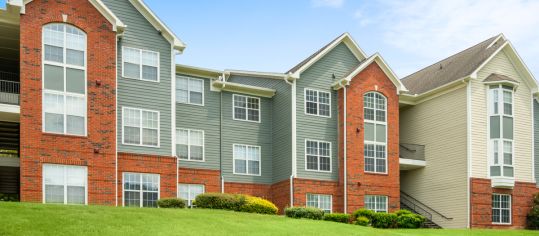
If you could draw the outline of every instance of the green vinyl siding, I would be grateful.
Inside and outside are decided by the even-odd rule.
[[[304,178],[326,180],[338,180],[338,108],[337,92],[330,87],[334,81],[333,74],[337,80],[343,77],[359,64],[358,60],[345,44],[341,43],[302,73],[297,81],[296,99],[297,149],[297,174],[299,178]],[[331,142],[331,172],[325,172],[307,171],[305,161],[305,139]],[[309,115],[305,114],[304,105],[304,95],[306,87],[307,88],[331,93],[331,117],[324,117]]]
[[[171,58],[172,56],[171,45],[137,10],[128,0],[102,0],[105,4],[127,27],[118,43],[117,47],[118,59],[117,63],[118,75],[118,89],[117,93],[118,107],[118,151],[123,152],[147,154],[170,156],[172,154],[171,137],[172,133],[171,116],[172,105],[171,92],[171,74],[172,66]],[[129,107],[160,111],[160,134],[159,147],[145,147],[122,144],[122,107]],[[122,78],[122,47],[130,47],[158,52],[159,54],[159,83],[126,78]]]
[[[539,104],[537,100],[533,98],[533,113],[534,119],[533,123],[534,131],[534,171],[536,183],[539,185]]]
[[[176,128],[181,128],[203,130],[204,132],[204,162],[196,161],[180,160],[180,167],[219,170],[220,146],[220,115],[219,110],[221,93],[210,91],[211,81],[210,79],[199,78],[192,76],[178,74],[177,77],[200,79],[204,80],[204,106],[180,103],[176,102]]]

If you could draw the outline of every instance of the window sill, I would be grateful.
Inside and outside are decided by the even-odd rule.
[[[43,132],[43,135],[47,136],[58,137],[74,138],[83,139],[88,139],[88,136],[75,135],[71,134],[52,133],[47,132]]]
[[[197,163],[195,162],[202,163],[206,161],[204,160],[195,160],[185,159],[179,158],[177,159],[181,162],[185,161],[186,162],[193,162]]]
[[[389,176],[389,173],[385,173],[371,172],[364,171],[364,174],[369,175],[376,175],[385,176]]]
[[[514,177],[490,177],[491,181],[491,187],[496,188],[502,188],[509,189],[513,189],[515,184],[515,180]]]
[[[179,102],[176,101],[176,105],[189,105],[199,107],[204,107],[204,104],[189,103]]]

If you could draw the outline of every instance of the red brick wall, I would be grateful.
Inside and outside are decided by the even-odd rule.
[[[21,201],[42,202],[42,163],[51,163],[88,166],[88,204],[97,204],[114,205],[114,182],[115,176],[114,172],[116,143],[115,133],[116,121],[115,113],[116,105],[115,101],[116,73],[115,55],[116,35],[112,30],[112,26],[87,0],[73,0],[68,3],[64,1],[33,1],[26,5],[26,13],[21,15],[20,22],[20,78],[21,82],[20,101],[21,112],[20,116],[21,132],[20,146],[21,158]],[[42,128],[42,25],[54,22],[63,22],[62,13],[67,15],[67,23],[75,26],[87,33],[87,111],[88,133],[87,137],[77,137],[62,135],[44,134]],[[102,82],[99,87],[96,83],[97,79]],[[99,148],[99,153],[94,153],[95,148]]]
[[[147,155],[143,154],[118,153],[118,206],[122,206],[123,192],[123,172],[160,174],[160,198],[169,198],[177,196],[177,180],[176,159],[175,157]]]
[[[295,178],[293,182],[294,192],[294,206],[306,206],[306,193],[317,194],[321,194],[332,195],[332,207],[333,212],[342,212],[343,208],[342,191],[338,182],[318,180],[306,179]]]
[[[275,183],[271,186],[271,201],[279,208],[279,212],[280,214],[284,213],[284,209],[290,206],[290,181],[288,180],[283,180],[283,181]]]
[[[179,168],[179,183],[194,184],[200,184],[204,185],[205,192],[221,192],[220,170],[193,169],[187,168]]]
[[[488,179],[472,178],[471,180],[471,228],[524,228],[526,225],[526,216],[531,209],[533,201],[533,195],[539,191],[534,183],[516,182],[513,189],[499,189],[491,187],[491,181]],[[492,224],[492,193],[509,194],[511,195],[512,207],[512,223],[509,225],[498,225]]]
[[[259,184],[245,183],[229,182],[225,182],[225,186],[224,188],[226,193],[230,193],[245,194],[260,197],[266,199],[271,200],[272,195],[271,194],[271,185],[267,184]]]
[[[394,84],[380,68],[377,63],[373,62],[351,80],[350,84],[347,90],[347,184],[347,204],[349,213],[364,206],[364,195],[385,195],[389,197],[389,211],[394,211],[400,208],[399,165],[399,105],[397,92]],[[387,174],[364,173],[364,141],[363,98],[364,94],[371,91],[376,91],[384,95],[387,99],[387,156],[388,164]],[[343,118],[344,110],[344,89],[339,89],[339,102],[338,106],[339,112],[339,163],[343,163],[344,159],[343,153],[344,147],[343,131],[344,131]],[[339,168],[340,178],[339,184],[341,189],[344,181],[344,168],[341,164]]]

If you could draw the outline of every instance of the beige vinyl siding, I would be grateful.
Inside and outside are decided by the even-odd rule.
[[[519,81],[519,85],[514,95],[513,107],[514,113],[514,168],[516,181],[530,182],[534,182],[532,171],[533,171],[533,117],[533,113],[530,88],[522,78],[504,52],[500,51],[494,58],[479,71],[477,79],[472,80],[472,167],[472,177],[485,178],[489,178],[488,173],[489,162],[488,161],[488,114],[487,103],[488,85],[483,84],[483,80],[492,73],[496,73],[508,76],[513,79]]]
[[[408,171],[401,171],[401,190],[448,217],[452,216],[453,220],[445,220],[433,213],[433,221],[445,228],[462,228],[467,226],[467,177],[466,118],[466,87],[462,84],[460,88],[414,106],[403,108],[400,112],[400,142],[405,143],[425,145],[425,158],[427,163],[426,167]]]

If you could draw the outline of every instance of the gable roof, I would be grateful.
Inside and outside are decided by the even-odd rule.
[[[349,48],[356,58],[360,61],[364,60],[367,56],[363,51],[356,43],[350,35],[350,34],[346,32],[341,35],[333,40],[329,43],[314,53],[286,72],[286,74],[292,74],[299,79],[301,73],[308,68],[341,43],[345,43],[345,45]]]
[[[506,81],[516,83],[518,84],[519,82],[507,76],[495,73],[493,73],[488,76],[488,77],[483,80],[483,82],[495,82]]]
[[[505,37],[501,34],[490,38],[480,43],[420,70],[412,74],[407,76],[401,80],[408,90],[410,94],[421,94],[463,78],[469,76],[476,71],[476,69],[482,65],[503,46],[506,41]]]

